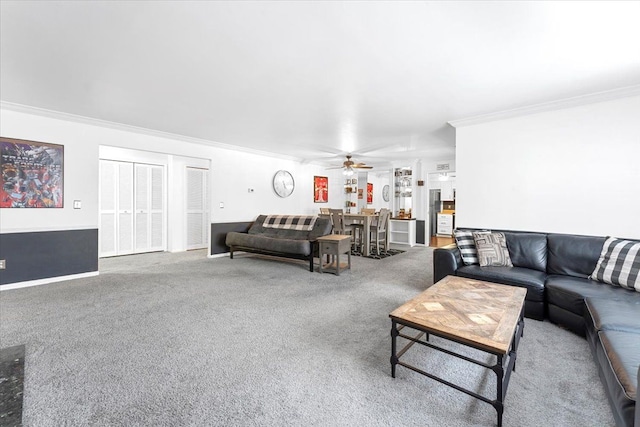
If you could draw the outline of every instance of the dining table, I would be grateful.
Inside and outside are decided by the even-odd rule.
[[[363,224],[363,256],[370,256],[371,250],[371,244],[370,235],[371,225],[379,218],[379,214],[368,214],[344,213],[345,225],[354,224]],[[388,248],[389,242],[389,235],[388,230],[389,226],[388,222],[385,228],[388,232],[385,232],[385,248]],[[322,218],[330,218],[330,214],[321,214],[323,213],[317,215]]]

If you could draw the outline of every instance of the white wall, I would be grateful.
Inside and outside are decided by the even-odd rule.
[[[393,197],[393,184],[391,179],[392,175],[392,171],[368,171],[368,183],[373,183],[373,203],[367,206],[378,211],[382,208],[392,209],[391,208]],[[389,202],[385,202],[383,199],[382,192],[384,185],[389,185]]]
[[[457,225],[463,227],[493,228],[635,238],[640,238],[640,95],[625,98],[463,127],[458,128],[456,134],[456,152],[457,194],[456,207]]]
[[[156,153],[162,153],[164,161],[175,166],[168,168],[168,174],[174,174],[180,164],[189,163],[184,159],[199,159],[210,162],[211,222],[233,222],[250,221],[260,214],[316,214],[319,207],[328,205],[313,203],[313,175],[332,176],[325,169],[317,165],[303,164],[292,160],[255,153],[237,151],[105,126],[10,110],[3,108],[0,112],[1,136],[61,144],[65,145],[64,172],[64,186],[65,207],[61,209],[0,209],[0,233],[98,227],[99,147],[111,147],[147,151],[147,157],[158,157]],[[290,197],[283,199],[277,196],[272,189],[272,177],[278,169],[287,169],[293,174],[297,187]],[[338,203],[339,207],[344,199],[341,193],[330,192],[330,204]],[[73,200],[82,200],[82,210],[72,210]],[[174,203],[176,198],[169,194],[169,204]],[[169,233],[170,239],[180,239],[173,233]],[[171,222],[182,221],[182,218],[172,218]],[[338,180],[330,177],[330,184]],[[253,188],[255,192],[249,193],[248,188]],[[220,202],[224,202],[224,208],[219,207]],[[174,176],[168,176],[169,183]]]
[[[0,233],[14,232],[83,229],[97,229],[98,219],[97,213],[98,205],[97,183],[99,178],[98,159],[98,144],[90,140],[86,133],[86,127],[50,118],[32,116],[16,112],[0,110],[0,134],[5,137],[52,143],[64,145],[64,208],[20,209],[0,208]],[[73,200],[82,200],[82,209],[73,209]]]

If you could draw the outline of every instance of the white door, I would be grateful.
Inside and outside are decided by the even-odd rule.
[[[186,167],[186,199],[187,249],[198,249],[208,247],[208,224],[209,220],[208,203],[208,170],[196,168]]]
[[[135,232],[135,253],[165,250],[166,244],[166,239],[164,213],[164,170],[163,166],[143,164],[135,164],[135,212],[134,216]]]
[[[154,251],[163,251],[166,247],[166,227],[164,205],[164,167],[156,165],[149,165],[107,160],[100,160],[100,222],[99,227],[100,249],[100,257],[104,257]]]
[[[101,257],[129,254],[133,252],[133,163],[100,160],[100,219],[99,230],[100,252]]]
[[[100,160],[100,199],[99,240],[100,256],[103,257],[117,255],[117,162]]]
[[[117,255],[124,255],[133,253],[134,245],[134,212],[133,187],[134,183],[133,170],[133,163],[117,162],[118,166],[117,178],[118,182],[117,188],[118,194],[117,198],[118,202],[117,237]]]

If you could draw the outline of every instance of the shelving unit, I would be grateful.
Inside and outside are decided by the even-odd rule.
[[[389,225],[389,237],[390,243],[408,245],[412,247],[416,245],[416,223],[415,219],[406,220],[391,219]]]
[[[345,205],[344,205],[346,213],[351,213],[351,209],[357,207],[357,178],[345,178],[344,190],[345,192]]]
[[[412,206],[413,180],[411,168],[396,168],[394,171],[394,217],[400,217],[402,212],[410,218]]]

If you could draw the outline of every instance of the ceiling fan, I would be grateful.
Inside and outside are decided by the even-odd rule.
[[[346,155],[346,159],[341,166],[337,166],[326,168],[329,169],[337,169],[344,168],[343,174],[350,176],[354,174],[354,169],[372,169],[372,166],[368,166],[364,163],[357,163],[351,160],[352,156],[350,154]]]

